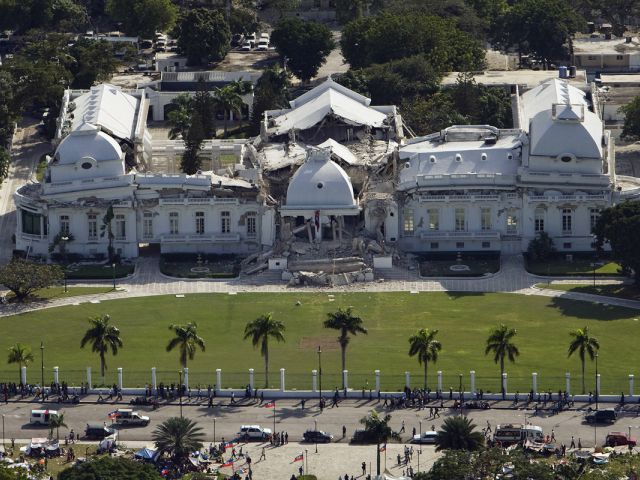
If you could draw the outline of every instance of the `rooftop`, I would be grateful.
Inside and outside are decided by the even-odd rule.
[[[615,55],[620,55],[628,53],[640,53],[640,40],[636,37],[630,37],[632,42],[627,42],[626,38],[614,38],[608,40],[600,36],[596,38],[576,38],[573,42],[574,54],[592,54]]]
[[[548,80],[558,78],[559,74],[557,70],[523,70],[501,71],[487,71],[475,74],[474,78],[477,83],[488,86],[503,86],[518,85],[526,90],[531,89]],[[586,73],[584,70],[578,70],[575,78],[566,79],[568,83],[578,88],[584,89],[588,88]],[[446,75],[441,83],[444,85],[452,85],[456,84],[459,72],[452,72]]]

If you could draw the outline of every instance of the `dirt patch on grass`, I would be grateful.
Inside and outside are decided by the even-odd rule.
[[[299,349],[304,350],[311,350],[309,349],[317,350],[317,347],[320,346],[322,350],[336,350],[340,348],[338,341],[335,337],[302,337],[299,342]]]

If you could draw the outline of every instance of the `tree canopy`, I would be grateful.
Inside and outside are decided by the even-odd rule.
[[[10,263],[0,266],[0,282],[15,295],[16,300],[23,301],[36,290],[62,283],[64,276],[62,268],[56,265],[39,264],[20,259],[14,259]]]
[[[287,58],[287,67],[299,78],[304,82],[309,80],[316,75],[320,67],[326,62],[326,58],[335,46],[331,31],[323,24],[313,21],[305,21],[295,18],[289,18],[279,22],[271,36],[271,40],[280,55]]]
[[[260,133],[260,125],[263,119],[264,112],[268,110],[282,108],[286,106],[286,102],[288,98],[288,88],[290,85],[290,79],[288,74],[276,65],[274,65],[263,72],[261,77],[257,81],[254,91],[254,97],[251,121],[252,134],[256,135]]]
[[[74,77],[71,87],[81,89],[88,89],[97,82],[103,82],[109,80],[111,76],[117,69],[118,63],[114,56],[114,49],[113,44],[103,40],[98,41],[87,39],[79,39],[70,49],[70,55],[75,58],[75,62],[71,67],[71,71]]]
[[[106,7],[106,11],[113,20],[122,23],[123,30],[131,35],[146,37],[153,37],[156,31],[168,31],[173,27],[176,21],[178,9],[170,0],[107,0]]]
[[[602,249],[605,243],[610,244],[612,256],[622,264],[623,268],[633,271],[636,284],[640,282],[640,250],[637,244],[637,240],[640,236],[640,202],[628,201],[603,210],[600,215],[593,230],[596,237],[597,246]]]
[[[226,55],[230,47],[231,33],[227,22],[221,12],[204,8],[195,8],[186,12],[180,19],[174,30],[174,34],[178,40],[178,49],[186,56],[188,65],[199,65],[205,62],[217,62],[222,60]]]
[[[636,141],[640,139],[640,96],[635,96],[632,101],[623,106],[619,109],[624,115],[625,119],[624,120],[623,130],[621,136],[625,139]]]
[[[118,457],[100,456],[81,463],[78,463],[62,471],[57,478],[60,480],[99,480],[109,478],[116,478],[120,480],[158,480],[162,479],[157,470],[153,465],[141,463],[124,457]]]
[[[341,43],[342,52],[346,60],[354,68],[364,67],[377,63],[383,63],[400,58],[423,54],[436,71],[462,71],[483,69],[485,56],[483,47],[478,39],[457,28],[455,20],[419,13],[409,16],[385,12],[376,16],[361,18],[351,22],[344,27]]]

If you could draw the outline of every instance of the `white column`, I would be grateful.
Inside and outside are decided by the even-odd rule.
[[[348,389],[349,388],[348,383],[348,370],[343,370],[342,373],[344,389]]]
[[[280,371],[280,391],[283,392],[285,391],[285,368],[281,368]]]
[[[251,368],[249,370],[249,386],[252,391],[254,388],[254,370],[255,369]]]
[[[53,380],[55,384],[58,384],[59,382],[59,368],[58,366],[54,366],[53,369]]]
[[[89,366],[87,367],[86,368],[86,380],[89,389],[92,389],[92,384],[91,367]]]
[[[437,371],[437,390],[440,392],[442,392],[442,371]]]
[[[505,393],[506,394],[508,390],[507,389],[507,373],[503,373],[502,376],[502,386],[503,390]]]
[[[409,371],[405,371],[405,387],[410,388],[411,388],[411,375]]]
[[[216,391],[221,391],[222,387],[222,382],[221,373],[222,373],[221,369],[216,369]]]
[[[600,396],[600,392],[601,388],[600,389],[601,381],[601,374],[598,374],[596,377],[596,393],[599,397]]]
[[[188,367],[184,367],[183,370],[183,384],[186,390],[190,389],[189,388],[189,379],[188,374],[189,376]]]
[[[317,370],[312,370],[312,392],[317,392]]]
[[[533,372],[532,375],[532,389],[534,394],[536,394],[538,393],[537,388],[537,375],[539,375],[535,372]]]
[[[122,367],[118,367],[117,370],[117,384],[119,389],[121,390],[123,387],[123,371]]]
[[[570,395],[571,393],[571,376],[570,372],[566,372],[565,377],[565,388],[567,395]]]
[[[629,396],[633,397],[634,395],[634,376],[633,374],[629,374],[628,378],[629,380]]]
[[[475,386],[475,371],[470,371],[470,393],[473,395],[475,395],[476,391]]]
[[[151,370],[151,383],[153,394],[157,389],[157,372],[156,367],[152,367]]]
[[[376,370],[374,371],[375,377],[375,386],[376,392],[380,392],[380,370]]]
[[[20,370],[21,370],[21,382],[24,386],[25,385],[27,384],[27,373],[26,366],[22,366]]]

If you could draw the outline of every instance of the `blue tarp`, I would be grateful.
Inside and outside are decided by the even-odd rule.
[[[147,448],[144,448],[135,453],[135,457],[141,458],[141,459],[154,461],[156,456],[157,456],[158,452],[155,450]]]

